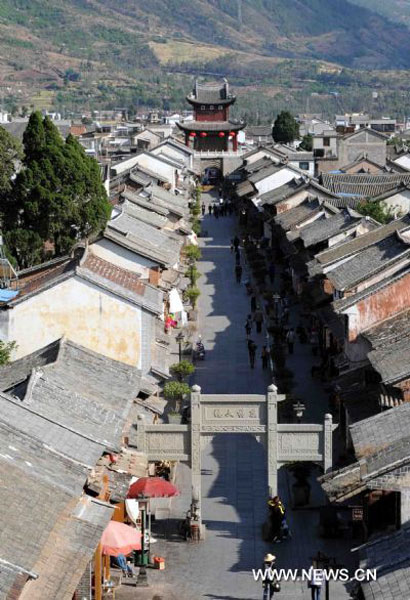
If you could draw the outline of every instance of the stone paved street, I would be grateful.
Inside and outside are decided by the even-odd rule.
[[[203,450],[202,515],[207,527],[207,540],[199,544],[186,543],[172,535],[168,541],[160,540],[152,548],[152,552],[166,557],[166,572],[149,572],[154,588],[135,596],[120,597],[154,598],[154,589],[158,598],[188,600],[256,600],[262,598],[262,585],[254,582],[251,569],[260,567],[265,552],[269,550],[277,555],[279,568],[309,568],[312,556],[321,550],[345,563],[345,555],[351,541],[328,541],[320,539],[317,534],[319,513],[316,509],[289,511],[288,519],[293,533],[293,539],[277,545],[267,545],[262,541],[261,527],[266,515],[266,456],[262,445],[251,435],[237,434],[219,434]],[[266,334],[251,334],[258,347],[256,368],[252,371],[249,366],[244,324],[251,307],[243,285],[236,284],[234,276],[234,256],[230,254],[230,240],[235,234],[235,221],[233,217],[216,218],[205,216],[203,227],[209,235],[201,240],[202,258],[199,267],[203,275],[198,282],[202,293],[199,301],[201,332],[206,350],[206,360],[198,365],[195,381],[201,386],[203,393],[265,393],[270,381],[269,371],[262,371],[260,352]],[[307,348],[295,344],[295,354],[289,364],[297,372],[298,392],[310,395],[309,421],[314,421],[327,411],[326,396],[310,378],[310,356]],[[172,518],[181,518],[189,506],[190,474],[187,465],[179,465],[175,484],[185,493],[172,503]],[[306,583],[284,583],[278,597],[299,600],[311,598]],[[287,506],[291,506],[290,489],[291,481],[286,470],[282,468],[279,474],[279,491]],[[331,600],[344,600],[350,597],[344,586],[339,583],[331,585]],[[324,504],[325,500],[318,484],[314,482],[312,494],[314,505]],[[292,308],[292,319],[297,321],[297,308]]]

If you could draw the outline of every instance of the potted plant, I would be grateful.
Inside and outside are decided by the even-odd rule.
[[[195,261],[199,260],[201,257],[201,252],[198,246],[192,244],[188,244],[190,245],[185,246],[184,251],[185,256],[190,260]]]
[[[188,288],[187,289],[184,294],[186,299],[191,303],[193,309],[195,309],[198,298],[200,294],[200,290],[197,287],[193,286]]]
[[[175,378],[180,382],[182,382],[195,372],[195,367],[191,362],[186,360],[182,360],[181,362],[170,365],[170,371]]]
[[[188,384],[180,381],[170,381],[165,384],[163,392],[165,398],[169,401],[174,403],[174,407],[168,412],[168,419],[169,423],[176,423],[180,424],[182,419],[181,408],[184,397],[190,393],[190,388]]]
[[[194,264],[191,264],[185,273],[185,276],[189,278],[192,287],[195,287],[198,279],[201,277],[201,274]]]

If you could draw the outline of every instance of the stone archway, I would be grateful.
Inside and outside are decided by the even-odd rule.
[[[193,496],[200,504],[201,492],[201,452],[203,445],[201,438],[221,433],[250,433],[265,444],[267,459],[267,468],[268,492],[272,495],[277,494],[277,472],[281,465],[298,461],[320,463],[323,467],[324,474],[332,469],[332,435],[335,428],[330,414],[325,415],[323,424],[277,424],[277,404],[286,397],[278,394],[276,386],[270,384],[266,395],[203,395],[199,386],[193,385],[191,395],[191,421],[189,425],[154,424],[146,425],[143,419],[139,420],[137,428],[137,449],[146,453],[149,461],[164,460],[164,459],[190,462]]]

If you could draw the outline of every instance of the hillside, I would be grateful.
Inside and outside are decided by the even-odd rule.
[[[355,4],[367,8],[387,17],[392,21],[410,26],[410,0],[349,0]]]
[[[194,74],[226,75],[248,91],[250,86],[263,86],[262,93],[271,98],[287,89],[302,93],[307,89],[322,92],[331,87],[366,83],[378,87],[385,78],[380,69],[410,69],[410,36],[407,28],[345,0],[194,0],[54,0],[51,7],[47,0],[1,0],[0,12],[0,97],[7,108],[24,104],[45,108],[55,107],[62,110],[100,106],[161,105],[178,106]],[[401,80],[401,75],[390,78],[390,89],[395,88],[395,78]],[[371,68],[381,73],[367,74]]]

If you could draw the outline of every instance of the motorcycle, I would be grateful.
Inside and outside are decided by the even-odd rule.
[[[196,344],[194,351],[194,361],[200,360],[204,360],[205,358],[205,348],[202,342],[203,341],[198,341]]]

